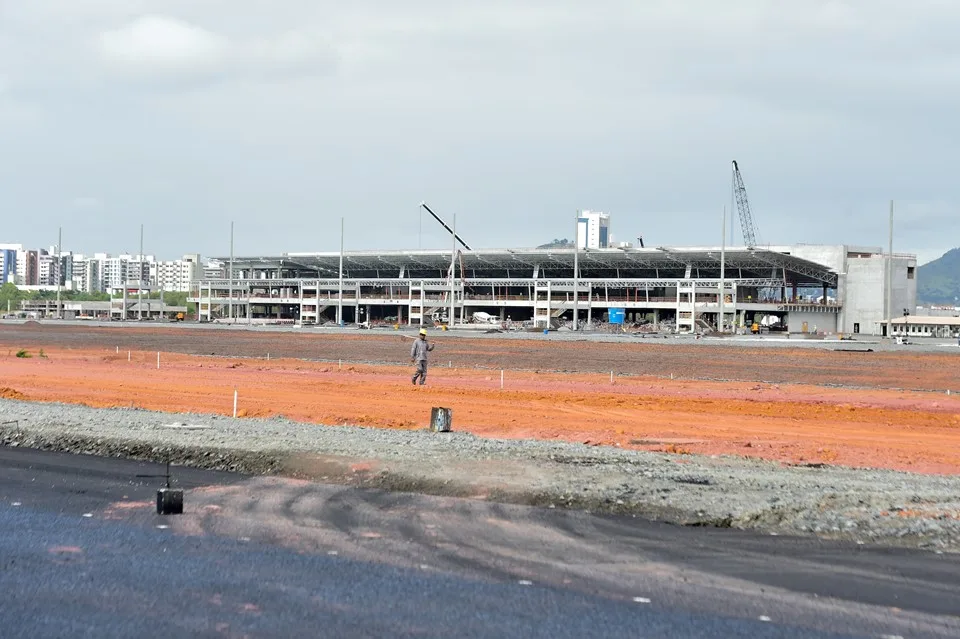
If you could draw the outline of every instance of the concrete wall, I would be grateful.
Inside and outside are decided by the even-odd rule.
[[[815,331],[820,332],[833,333],[837,332],[837,315],[833,313],[801,312],[789,312],[787,319],[787,328],[790,333],[800,333],[804,332],[803,323],[807,322],[807,332],[812,333]]]
[[[916,260],[912,258],[898,257],[893,258],[893,297],[890,312],[891,318],[902,317],[905,309],[911,314],[915,314],[916,310],[917,298]],[[908,267],[913,267],[912,278],[908,278]]]
[[[882,325],[885,321],[886,297],[886,288],[885,257],[880,254],[867,258],[847,258],[846,272],[840,292],[840,299],[843,305],[842,319],[838,331],[845,333],[854,333],[855,325],[859,325],[859,333],[882,335]],[[916,310],[916,259],[912,258],[895,256],[892,262],[893,269],[891,317],[902,317],[903,309],[908,309],[912,314]],[[908,279],[908,270],[913,267],[913,279]]]

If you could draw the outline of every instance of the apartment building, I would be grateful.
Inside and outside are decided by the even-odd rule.
[[[191,282],[210,276],[204,271],[209,271],[213,277],[223,277],[222,265],[218,263],[204,265],[198,253],[186,254],[176,260],[158,261],[154,255],[145,255],[96,253],[91,256],[58,250],[56,246],[35,250],[26,249],[20,244],[0,244],[0,284],[10,282],[20,287],[34,286],[49,287],[60,285],[73,290],[90,293],[99,293],[141,282],[151,287],[173,292],[190,292]]]
[[[15,284],[19,286],[35,286],[39,285],[39,259],[40,251],[36,250],[21,250],[17,252],[17,262]]]
[[[178,292],[189,292],[192,281],[200,279],[202,274],[201,258],[199,254],[186,254],[180,260],[166,261],[158,261],[150,264],[150,281],[158,288],[165,291]]]
[[[78,254],[70,256],[70,261],[71,267],[69,280],[72,284],[74,290],[85,293],[100,293],[104,290],[102,284],[100,262],[99,260]]]
[[[37,285],[42,286],[56,286],[63,283],[60,276],[63,271],[62,267],[59,262],[58,257],[54,252],[41,249],[38,256],[38,268]]]
[[[18,252],[24,250],[21,244],[0,244],[0,285],[10,282],[16,284],[15,279],[17,271],[17,258]]]

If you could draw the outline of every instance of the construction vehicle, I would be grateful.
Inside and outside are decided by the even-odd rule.
[[[185,313],[181,312],[179,312],[174,316],[174,321],[179,322],[181,322],[185,320]]]

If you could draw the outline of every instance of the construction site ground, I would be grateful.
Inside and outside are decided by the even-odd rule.
[[[171,413],[232,415],[235,390],[239,418],[282,419],[315,427],[342,425],[421,432],[428,424],[431,407],[451,407],[455,431],[498,440],[536,440],[664,454],[680,465],[710,458],[767,460],[791,468],[845,467],[891,470],[936,477],[960,485],[960,397],[960,358],[956,352],[871,351],[737,346],[713,347],[705,342],[553,340],[533,334],[522,340],[432,331],[433,351],[427,387],[411,386],[409,352],[414,333],[403,331],[308,332],[197,328],[188,326],[85,326],[30,322],[0,326],[0,398],[34,402],[56,402],[100,408],[134,408]],[[944,522],[960,522],[956,505],[925,500],[891,508]],[[360,462],[375,464],[378,454],[372,449]]]

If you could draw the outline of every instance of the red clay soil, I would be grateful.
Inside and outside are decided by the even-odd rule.
[[[439,346],[434,359],[461,368],[476,368],[607,373],[701,379],[757,381],[878,388],[902,388],[914,390],[960,391],[960,351],[921,353],[906,351],[870,352],[840,352],[826,349],[713,345],[658,339],[625,338],[626,342],[565,341],[549,339],[510,339],[451,337],[439,331],[431,337]],[[185,325],[165,324],[143,327],[104,325],[86,326],[30,323],[0,325],[0,354],[20,348],[96,348],[258,358],[294,358],[386,364],[406,364],[411,334],[391,331],[359,331],[355,334],[256,330],[200,329]],[[841,349],[867,348],[855,342],[844,342]]]
[[[412,429],[426,427],[431,406],[448,406],[454,410],[454,429],[488,437],[555,439],[677,453],[731,454],[797,463],[821,463],[953,474],[960,472],[960,400],[954,395],[897,391],[827,388],[798,384],[672,381],[642,376],[610,379],[609,373],[559,373],[506,371],[504,391],[500,389],[500,372],[450,367],[434,363],[426,388],[411,387],[409,365],[338,365],[287,359],[231,359],[164,353],[158,371],[155,352],[134,351],[128,363],[126,350],[58,347],[47,343],[42,357],[32,348],[28,359],[0,351],[1,396],[38,401],[57,401],[102,407],[129,406],[172,412],[232,413],[233,389],[239,389],[240,416],[282,416],[306,422]],[[449,340],[440,359],[446,365],[447,353],[485,352],[504,348],[504,358],[516,362],[515,351],[536,352],[532,345],[511,341]],[[246,332],[190,331],[208,333],[219,349],[234,348],[248,339]],[[343,348],[372,343],[363,339],[325,338]],[[718,348],[697,353],[729,357],[733,354]],[[701,371],[709,365],[695,361],[687,365],[687,371]],[[763,350],[762,354],[784,359],[784,352]],[[556,343],[540,344],[549,353]],[[557,360],[542,354],[544,363]],[[576,345],[588,351],[596,345]],[[129,337],[127,329],[114,335]]]

